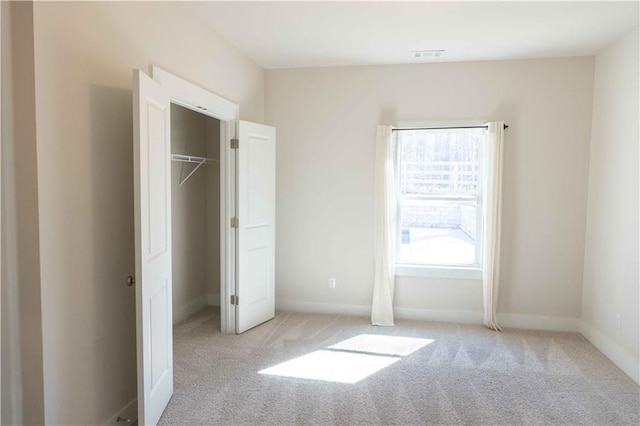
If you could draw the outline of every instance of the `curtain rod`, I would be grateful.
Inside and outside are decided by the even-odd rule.
[[[402,131],[425,130],[443,130],[466,129],[475,129],[477,128],[488,129],[487,125],[483,126],[467,126],[445,127],[431,127],[409,128],[396,128],[392,129],[392,132],[398,131]],[[509,126],[505,124],[503,129],[507,129]]]

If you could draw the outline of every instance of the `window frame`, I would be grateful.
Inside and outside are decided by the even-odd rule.
[[[401,182],[400,171],[402,163],[402,144],[399,136],[400,132],[396,131],[394,135],[393,143],[397,144],[395,164],[396,172],[396,182],[395,186],[397,211],[396,212],[396,249],[395,276],[401,276],[439,278],[482,279],[483,234],[484,230],[483,215],[485,197],[484,172],[484,144],[480,143],[478,147],[478,164],[477,169],[478,189],[475,196],[450,196],[428,195],[415,195],[403,196],[401,189]],[[400,261],[400,254],[402,247],[402,213],[403,202],[409,200],[459,201],[476,200],[476,227],[475,250],[475,261],[471,264],[439,264],[417,263],[404,263]],[[422,127],[429,127],[436,131],[441,127],[476,127],[485,126],[485,121],[481,124],[465,122],[452,124],[448,123],[444,125],[426,125],[422,124],[396,128],[394,129],[405,131],[417,130]],[[483,135],[486,135],[486,128]],[[449,129],[441,129],[445,131]]]

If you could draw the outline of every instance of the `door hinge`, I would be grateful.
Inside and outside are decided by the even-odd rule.
[[[231,219],[231,227],[234,228],[238,228],[239,226],[239,219],[236,217],[232,218]]]
[[[238,305],[239,303],[239,297],[235,295],[231,295],[230,297],[231,301],[230,299],[232,305]]]
[[[239,140],[235,138],[234,138],[230,140],[230,143],[231,149],[238,149],[239,147]]]

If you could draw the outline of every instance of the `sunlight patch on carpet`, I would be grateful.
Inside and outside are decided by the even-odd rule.
[[[319,350],[260,371],[259,374],[332,382],[352,384],[356,383],[409,355],[432,342],[432,339],[413,338],[396,336],[361,334],[328,347],[326,350]]]
[[[348,352],[319,350],[258,372],[262,374],[343,383],[353,384],[398,361],[401,358]]]
[[[415,338],[396,336],[362,334],[328,347],[334,349],[385,355],[394,356],[407,356],[434,341],[431,339]]]

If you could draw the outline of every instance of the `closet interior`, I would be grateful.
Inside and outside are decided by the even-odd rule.
[[[172,241],[173,324],[180,322],[208,305],[220,306],[220,169],[219,165],[220,145],[220,121],[214,118],[172,103],[171,108],[171,202]]]

